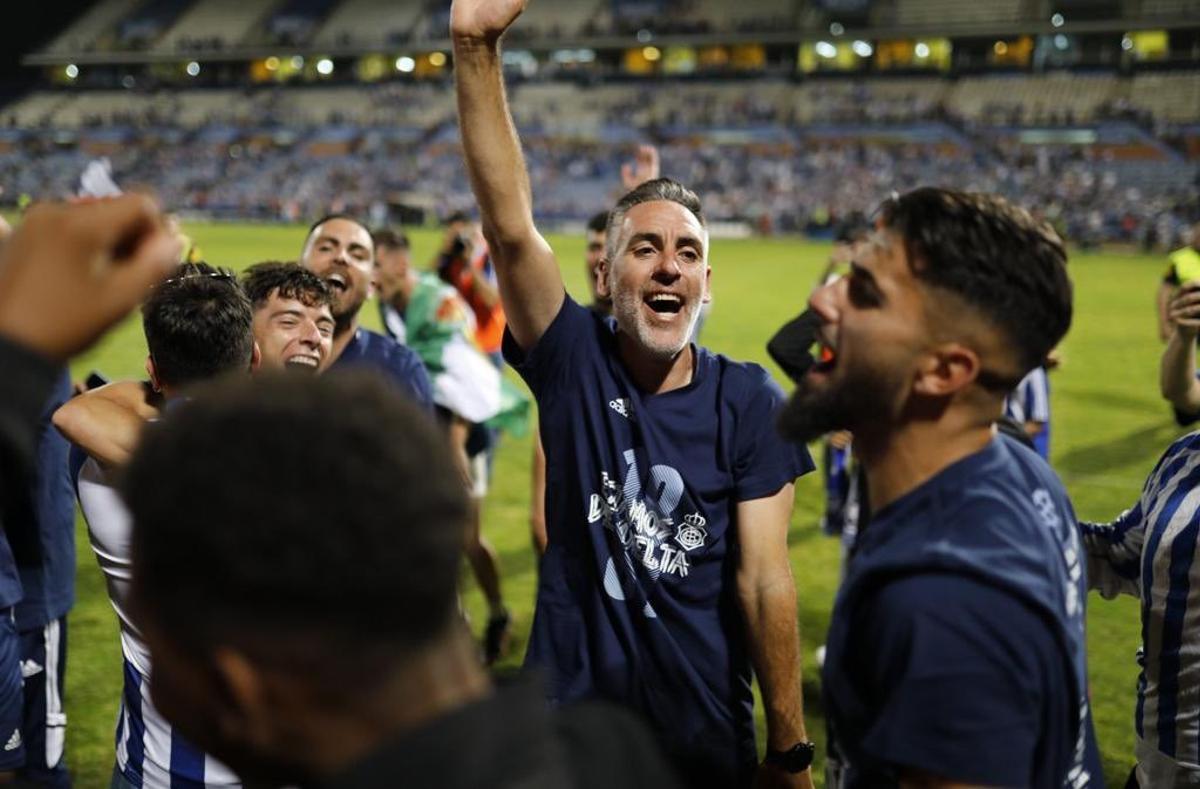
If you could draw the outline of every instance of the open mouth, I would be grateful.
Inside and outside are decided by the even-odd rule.
[[[341,274],[329,274],[325,279],[326,284],[332,289],[342,292],[346,291],[348,288],[348,284],[345,279]]]
[[[835,349],[824,341],[818,340],[815,345],[813,355],[815,361],[811,369],[815,372],[820,373],[827,373],[833,370],[837,364],[837,354]]]
[[[309,356],[294,356],[285,360],[285,369],[289,371],[302,372],[310,374],[314,374],[318,371],[319,365],[319,359]]]
[[[643,302],[654,312],[661,315],[671,315],[678,314],[681,310],[683,306],[683,300],[680,296],[670,293],[656,293],[648,295]]]

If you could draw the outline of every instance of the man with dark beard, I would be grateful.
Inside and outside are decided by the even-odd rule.
[[[771,344],[777,360],[817,340],[821,361],[803,370],[788,364],[799,385],[780,423],[788,438],[810,441],[832,430],[851,429],[866,478],[871,520],[856,543],[831,621],[823,682],[836,763],[830,785],[844,787],[994,785],[1077,789],[1102,785],[1087,704],[1084,607],[1087,586],[1074,513],[1060,483],[1039,456],[993,429],[1008,392],[1059,342],[1070,324],[1072,306],[1064,246],[1051,230],[1000,198],[925,188],[885,202],[875,233],[858,248],[849,274],[818,289],[810,299],[816,331],[805,334],[802,321],[788,325]]]

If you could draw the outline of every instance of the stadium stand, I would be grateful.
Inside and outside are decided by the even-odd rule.
[[[1131,106],[1145,110],[1162,120],[1173,122],[1195,121],[1200,113],[1200,71],[1138,74],[1133,77],[1128,95],[1128,101]]]
[[[269,10],[277,4],[278,0],[206,0],[193,4],[163,37],[155,51],[197,52],[218,51],[229,48],[246,37],[255,26],[262,22]]]
[[[930,27],[945,28],[957,26],[1018,22],[1021,18],[1022,0],[990,0],[986,2],[960,2],[956,0],[895,0],[892,18],[886,21],[896,25],[908,27]],[[887,4],[881,4],[877,11],[876,21],[883,21],[879,15],[886,14]]]
[[[356,46],[369,47],[401,43],[411,39],[423,13],[423,4],[417,0],[398,1],[378,0],[346,0],[335,9],[313,40],[315,46],[335,47]]]
[[[121,47],[127,49],[147,49],[159,38],[186,9],[193,0],[151,0],[138,7],[136,11],[121,21],[118,27],[118,39]]]
[[[51,42],[46,51],[51,54],[69,55],[93,51],[105,36],[113,30],[119,21],[128,16],[143,0],[100,0]]]
[[[1043,75],[1006,75],[963,78],[957,81],[946,98],[947,107],[958,115],[975,120],[1020,125],[1036,123],[1064,123],[1090,121],[1102,105],[1113,100],[1118,87],[1118,79],[1112,74],[1073,74],[1066,71]]]

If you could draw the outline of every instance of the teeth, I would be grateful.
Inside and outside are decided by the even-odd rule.
[[[298,357],[292,357],[286,361],[290,364],[300,364],[308,366],[315,367],[318,365],[318,360],[309,357],[296,356]]]

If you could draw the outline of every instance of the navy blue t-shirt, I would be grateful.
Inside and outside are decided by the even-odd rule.
[[[24,596],[15,609],[16,625],[22,631],[39,628],[67,613],[74,601],[75,553],[74,532],[75,496],[68,460],[70,444],[52,425],[51,418],[54,412],[72,396],[72,386],[68,371],[64,369],[55,384],[54,390],[43,411],[39,428],[36,474],[33,493],[38,550],[28,561],[18,560]]]
[[[378,370],[393,380],[418,403],[429,410],[433,408],[432,387],[425,367],[417,353],[388,337],[360,327],[337,360],[331,365],[331,369],[349,369],[357,366]]]
[[[968,784],[1080,789],[1104,785],[1087,705],[1084,627],[1085,573],[1073,511],[1059,482],[1040,456],[1006,436],[998,436],[983,450],[956,463],[880,511],[859,536],[831,622],[823,685],[832,738],[848,767],[843,785],[849,789],[895,786],[904,768]]]
[[[540,431],[546,455],[546,514],[548,549],[543,559],[527,663],[545,672],[551,701],[564,703],[599,696],[632,706],[649,720],[674,758],[722,786],[742,784],[756,763],[749,662],[735,588],[737,532],[755,525],[734,523],[737,503],[772,495],[814,466],[804,446],[784,442],[775,431],[775,416],[785,396],[761,366],[735,362],[695,346],[693,381],[679,389],[656,395],[640,392],[619,361],[613,325],[569,299],[535,347],[524,353],[506,333],[504,355],[530,385],[540,408]]]

